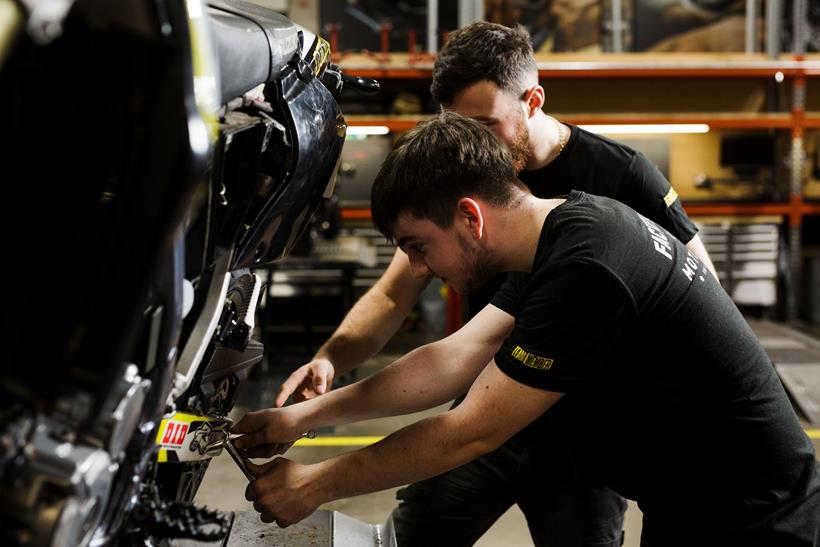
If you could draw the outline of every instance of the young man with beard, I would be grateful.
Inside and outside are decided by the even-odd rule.
[[[470,388],[464,402],[449,411],[416,423],[367,448],[307,466],[281,458],[250,469],[256,477],[245,491],[264,521],[286,526],[306,517],[322,503],[430,477],[470,461],[503,445],[507,439],[545,413],[561,412],[560,428],[527,437],[528,447],[557,445],[569,448],[573,469],[583,485],[608,488],[637,501],[643,512],[642,547],[722,546],[791,547],[820,545],[820,467],[768,357],[736,307],[704,265],[665,229],[615,200],[575,191],[560,199],[537,199],[517,179],[509,153],[486,126],[453,113],[446,113],[404,134],[385,162],[371,191],[375,225],[406,252],[415,277],[438,275],[460,292],[470,291],[498,272],[512,272],[491,302],[457,333],[414,351],[378,373],[352,385],[296,405],[250,413],[237,424],[238,446],[253,455],[273,444],[287,442],[310,428],[417,411],[439,404]],[[554,495],[534,482],[531,497]]]
[[[537,197],[554,197],[575,189],[620,200],[667,229],[713,271],[709,258],[674,190],[654,165],[641,154],[625,146],[560,122],[542,111],[546,94],[540,85],[529,36],[523,27],[511,28],[480,21],[453,33],[435,61],[432,95],[447,110],[452,110],[483,122],[507,143],[512,151],[519,176]],[[399,491],[400,505],[393,514],[399,545],[471,545],[514,503],[524,511],[535,544],[562,547],[621,545],[625,502],[609,490],[587,488],[576,480],[568,453],[560,444],[545,447],[527,442],[530,436],[539,436],[560,425],[560,412],[554,411],[504,444],[500,449],[460,468]],[[334,377],[346,373],[380,350],[398,329],[431,277],[413,277],[406,254],[398,248],[393,260],[380,280],[356,303],[332,337],[319,350],[312,361],[295,371],[283,385],[275,405],[282,406],[291,393],[297,401],[323,394],[329,389]],[[470,316],[482,309],[500,286],[503,276],[491,280],[468,299]]]

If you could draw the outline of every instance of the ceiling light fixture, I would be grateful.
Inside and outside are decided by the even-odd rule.
[[[673,134],[671,133],[686,134],[707,133],[710,129],[707,124],[609,124],[603,125],[580,125],[579,127],[593,133],[602,134]]]

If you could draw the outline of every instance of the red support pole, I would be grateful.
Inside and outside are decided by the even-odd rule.
[[[339,58],[341,53],[338,49],[338,41],[339,25],[334,23],[326,24],[326,28],[329,35],[329,42],[331,50],[331,57],[337,59]]]
[[[381,43],[381,62],[388,62],[390,57],[389,52],[389,33],[391,29],[391,25],[388,23],[383,23],[380,25]]]

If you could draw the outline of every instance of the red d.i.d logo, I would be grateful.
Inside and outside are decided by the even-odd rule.
[[[174,421],[169,421],[166,426],[165,433],[163,437],[162,444],[163,446],[182,447],[185,438],[189,428],[189,424],[184,422]]]

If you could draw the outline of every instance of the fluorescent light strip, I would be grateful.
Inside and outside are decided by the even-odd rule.
[[[593,133],[606,134],[661,134],[684,133],[707,133],[710,129],[707,124],[610,124],[606,125],[580,125],[579,127]]]
[[[346,135],[385,135],[389,133],[389,128],[386,126],[348,126]]]
[[[608,134],[669,134],[676,133],[680,134],[693,133],[707,133],[710,129],[707,124],[611,124],[599,125],[584,125],[578,126],[593,133]],[[347,135],[385,135],[390,133],[388,126],[378,125],[372,126],[347,126]]]

